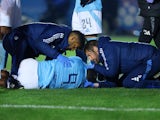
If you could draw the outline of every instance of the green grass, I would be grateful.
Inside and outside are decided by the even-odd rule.
[[[34,119],[41,120],[47,119],[60,120],[98,120],[96,119],[103,120],[136,120],[134,119],[143,120],[149,120],[153,119],[155,120],[159,120],[160,116],[160,111],[156,111],[156,109],[160,109],[159,98],[160,100],[160,91],[156,89],[126,89],[122,88],[104,89],[90,89],[77,89],[65,90],[61,89],[47,90],[49,89],[41,90],[10,90],[0,89],[0,114],[1,120],[14,120],[12,119],[19,120],[36,120]],[[59,106],[64,107],[70,106],[79,108],[83,107],[87,107],[89,108],[93,107],[98,108],[102,107],[105,108],[110,108],[114,109],[113,111],[105,110],[87,110],[81,109],[57,108],[29,108],[29,106],[25,108],[14,108],[13,106],[6,108],[1,106],[5,104],[14,105],[34,105],[37,107],[40,105],[43,106]],[[139,111],[138,110],[132,111],[126,110],[134,108],[139,108],[143,109]],[[146,108],[154,108],[154,111],[147,111]]]
[[[50,90],[52,89],[36,90],[12,90],[0,88],[0,120],[46,120],[104,120],[159,120],[160,116],[160,91],[157,89],[136,89],[116,88],[108,89],[110,88],[100,89],[92,89],[90,88],[72,89],[67,90],[63,89],[56,89]],[[134,37],[127,37],[129,36],[122,37],[118,37],[114,36],[111,38],[115,40],[126,41],[132,41],[136,42],[138,38]],[[67,56],[71,56],[76,54],[73,52],[67,52]],[[10,67],[10,57],[8,60],[8,70]],[[39,56],[38,60],[44,59],[44,56]],[[8,107],[4,105],[12,105]],[[92,107],[95,110],[91,110]]]

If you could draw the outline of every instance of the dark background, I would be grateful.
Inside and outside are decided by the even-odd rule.
[[[140,31],[143,20],[138,14],[138,10],[137,1],[135,0],[102,0],[103,10],[102,8],[103,24],[103,33],[106,34],[121,34],[126,35],[124,34],[138,35],[139,31]],[[75,0],[21,0],[22,8],[23,23],[32,22],[42,21],[45,22],[52,22],[60,24],[65,24],[69,26],[71,26],[71,22],[72,14],[74,8],[75,2]]]

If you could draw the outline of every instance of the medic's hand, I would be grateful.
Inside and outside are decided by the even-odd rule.
[[[90,61],[87,65],[86,63],[86,68],[89,69],[94,69],[95,63],[91,61],[91,63]]]
[[[65,67],[71,67],[71,65],[70,60],[66,57],[60,54],[61,55],[58,55],[57,59],[62,63],[63,63]]]
[[[91,81],[86,80],[84,84],[85,89],[86,88],[90,87],[93,88],[94,87],[94,83],[90,82]]]

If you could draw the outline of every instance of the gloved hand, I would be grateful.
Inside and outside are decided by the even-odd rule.
[[[86,63],[86,68],[89,69],[93,69],[95,65],[95,63],[91,61],[91,63],[90,61],[87,65]]]
[[[81,2],[80,3],[82,7],[83,7],[88,4],[92,3],[92,2],[96,0],[81,0]]]
[[[71,64],[68,58],[60,54],[61,55],[58,55],[57,59],[64,64],[65,67],[71,67]]]
[[[86,88],[90,87],[93,88],[94,87],[94,83],[90,82],[87,80],[86,80],[84,84],[85,89]]]
[[[153,3],[155,1],[153,0],[145,0],[149,3]]]

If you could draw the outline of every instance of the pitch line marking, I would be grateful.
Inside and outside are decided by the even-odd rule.
[[[79,110],[83,110],[87,111],[85,110],[98,111],[129,111],[127,112],[132,111],[154,111],[152,112],[160,111],[160,108],[115,108],[99,107],[93,107],[77,106],[62,106],[46,105],[17,105],[3,104],[4,105],[0,105],[0,108],[28,108],[43,109],[64,109]]]

